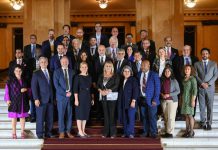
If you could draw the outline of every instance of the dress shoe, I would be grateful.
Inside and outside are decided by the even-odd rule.
[[[202,127],[201,128],[205,130],[207,130],[207,126],[206,125],[202,125]]]
[[[134,135],[129,135],[128,138],[132,138],[130,139],[134,138]]]
[[[49,135],[45,135],[45,138],[55,138],[55,136],[51,134],[47,134]]]
[[[173,135],[168,133],[164,133],[166,134],[162,135],[163,138],[173,138]]]
[[[107,136],[106,135],[102,135],[102,138],[106,138]]]
[[[127,135],[124,134],[120,137],[124,138],[128,136]]]
[[[113,139],[117,136],[115,135],[113,135],[109,138]]]
[[[86,135],[82,135],[78,133],[77,136],[81,138],[87,138]]]
[[[86,134],[84,135],[88,138],[92,137],[90,135]]]
[[[151,138],[156,139],[159,137],[156,135],[151,135]]]
[[[141,137],[148,137],[148,134],[146,133],[144,133],[139,136]]]
[[[74,138],[74,136],[69,132],[67,132],[68,139],[69,138]]]
[[[43,136],[37,136],[38,139],[43,139]]]
[[[212,130],[212,129],[211,125],[207,125],[207,130]]]
[[[193,138],[195,134],[194,130],[192,133],[191,131],[187,137],[189,138]]]
[[[36,122],[36,119],[35,118],[31,118],[30,122],[32,123]]]
[[[64,133],[60,133],[59,135],[59,139],[64,139],[65,135]]]

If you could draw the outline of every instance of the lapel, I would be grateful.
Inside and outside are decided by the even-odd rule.
[[[44,73],[40,68],[40,74],[42,78],[46,81],[47,85],[49,85],[47,79],[44,74]],[[50,73],[49,76],[49,82],[51,82],[50,77]]]
[[[126,82],[123,89],[125,92],[126,87],[127,88],[130,81],[130,78],[132,77],[129,77]]]

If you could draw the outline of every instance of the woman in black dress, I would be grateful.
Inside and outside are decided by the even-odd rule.
[[[104,113],[104,125],[103,134],[102,138],[109,136],[112,138],[115,138],[116,134],[116,117],[115,113],[116,111],[118,94],[119,80],[119,76],[114,73],[114,69],[113,64],[111,61],[108,61],[104,63],[103,75],[100,76],[98,80],[97,86],[100,96],[99,100],[103,101],[102,102],[103,109]]]
[[[85,128],[86,122],[89,118],[89,116],[91,105],[95,104],[94,103],[93,97],[94,97],[91,93],[92,81],[91,77],[88,73],[88,64],[85,62],[81,62],[80,65],[80,71],[81,73],[76,76],[74,81],[74,87],[75,105],[76,116],[78,131],[78,136],[82,138],[85,138],[89,136],[85,133]]]

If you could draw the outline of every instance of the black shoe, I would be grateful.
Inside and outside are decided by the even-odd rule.
[[[148,134],[146,133],[144,133],[139,136],[141,137],[148,137]]]
[[[207,125],[207,129],[205,130],[212,130],[212,129],[211,125]]]
[[[159,137],[156,135],[151,135],[151,138],[156,139]]]
[[[81,138],[87,138],[86,135],[80,135],[78,132],[77,136]]]
[[[38,139],[43,139],[43,136],[37,136]]]
[[[181,136],[187,138],[189,136],[189,132],[187,131]]]
[[[189,138],[193,138],[195,134],[194,130],[191,134],[191,131],[187,137]]]
[[[173,135],[168,133],[165,134],[161,136],[164,138],[173,138]]]
[[[35,118],[31,118],[30,122],[32,123],[36,122],[36,119]]]
[[[51,134],[47,135],[45,135],[45,138],[55,138],[55,136]]]
[[[205,130],[207,130],[207,126],[205,125],[204,124],[202,128]]]

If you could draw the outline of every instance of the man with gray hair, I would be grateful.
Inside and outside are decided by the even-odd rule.
[[[125,56],[125,50],[123,49],[119,49],[117,53],[117,59],[114,64],[114,67],[115,73],[120,74],[121,74],[121,72],[124,66],[128,65],[129,66],[130,66],[130,62],[124,58]]]
[[[36,108],[36,131],[37,137],[40,139],[44,139],[42,138],[46,137],[50,138],[52,135],[51,130],[52,132],[53,124],[53,87],[49,72],[47,68],[48,64],[48,59],[45,57],[40,57],[39,60],[40,69],[34,72],[33,75],[32,79],[31,84],[32,93]]]

